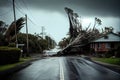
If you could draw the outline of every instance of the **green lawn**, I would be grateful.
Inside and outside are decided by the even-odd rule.
[[[2,71],[12,68],[25,62],[31,59],[32,58],[22,58],[19,60],[21,61],[13,64],[1,65],[0,66],[0,71]]]
[[[91,58],[94,60],[103,62],[111,64],[120,65],[120,58]]]

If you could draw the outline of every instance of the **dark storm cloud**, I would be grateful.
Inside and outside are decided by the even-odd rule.
[[[120,7],[119,9],[120,1],[118,0],[75,0],[75,3],[76,5],[81,7],[87,10],[88,10],[88,14],[90,14],[91,13],[100,15],[105,16],[120,16],[120,9],[119,11]]]
[[[91,15],[89,16],[93,15],[92,16],[96,15],[101,16],[116,16],[116,17],[120,16],[120,8],[119,10],[120,6],[119,8],[120,2],[120,0],[29,0],[29,2],[28,2],[32,7],[45,9],[52,10],[62,11],[64,7],[69,7],[76,11],[77,11],[82,15],[89,15],[87,16]]]
[[[0,0],[0,8],[3,7],[9,6],[8,5],[7,0]]]
[[[69,7],[73,9],[76,12],[82,15],[95,16],[112,16],[116,17],[120,16],[120,9],[119,11],[120,0],[24,0],[25,4],[27,4],[30,9],[32,8],[37,9],[44,9],[52,11],[57,11],[62,12],[65,10],[62,8],[66,7]],[[11,0],[0,0],[0,7],[7,7],[8,2],[13,1]],[[15,0],[18,4],[21,0]]]

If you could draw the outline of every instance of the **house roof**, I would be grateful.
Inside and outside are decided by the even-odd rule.
[[[105,35],[91,42],[120,42],[120,35],[113,33],[109,33]]]

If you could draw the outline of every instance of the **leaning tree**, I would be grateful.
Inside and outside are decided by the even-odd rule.
[[[25,23],[24,24],[25,18],[22,17],[20,18],[16,21],[16,33],[15,32],[15,22],[13,21],[7,30],[5,34],[6,39],[9,43],[15,36],[15,34],[20,33],[19,32],[21,28],[22,28]]]
[[[102,22],[99,18],[95,17],[95,21],[93,27],[93,29],[90,28],[91,24],[89,24],[87,28],[84,30],[82,30],[82,27],[81,22],[78,21],[78,17],[79,17],[77,13],[73,13],[75,12],[71,9],[66,7],[65,10],[68,16],[69,20],[69,22],[70,26],[69,31],[71,41],[64,49],[63,48],[61,52],[65,53],[69,51],[71,48],[70,47],[77,45],[84,45],[99,37],[101,34],[97,28],[95,27],[101,25],[102,23]]]
[[[74,11],[72,9],[65,7],[65,10],[68,16],[69,20],[69,27],[70,25],[69,32],[71,40],[70,42],[74,40],[77,36],[79,32],[81,29],[80,28],[80,24],[78,18],[79,17],[77,13],[74,13]],[[79,28],[78,29],[78,27],[79,27]]]

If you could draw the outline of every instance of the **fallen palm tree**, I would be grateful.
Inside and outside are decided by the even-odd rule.
[[[90,27],[90,23],[89,26],[85,29],[87,30],[83,30],[82,28],[82,25],[80,21],[79,23],[78,17],[79,17],[77,13],[73,13],[75,12],[71,9],[66,7],[65,10],[67,14],[68,15],[70,28],[69,29],[70,41],[68,45],[59,52],[59,54],[65,54],[69,53],[69,52],[72,48],[73,47],[77,45],[82,46],[86,45],[87,44],[93,40],[97,38],[102,35],[102,32],[101,34],[97,28],[96,30],[96,25],[101,25],[101,20],[100,19],[95,17],[95,21],[94,24],[93,29],[89,28]]]

